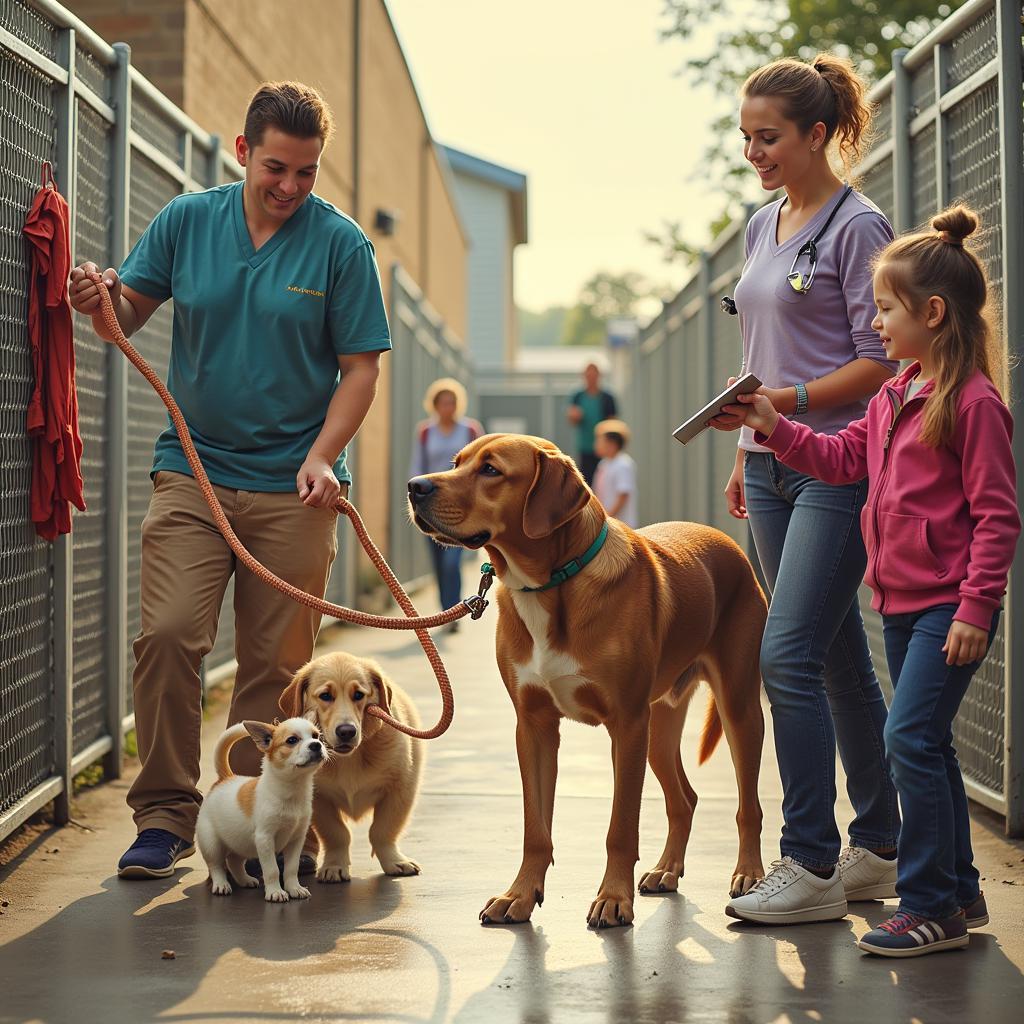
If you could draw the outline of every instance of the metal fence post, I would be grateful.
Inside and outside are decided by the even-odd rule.
[[[1024,286],[1024,228],[1020,215],[1024,202],[1024,173],[1021,162],[1024,133],[1022,121],[1022,79],[1020,3],[997,0],[997,38],[1000,69],[998,78],[1000,130],[1003,330],[1011,371],[1011,395],[1020,396],[1024,390],[1024,371],[1018,358],[1024,345]],[[1004,796],[1006,804],[1006,834],[1024,835],[1024,639],[1024,546],[1019,545],[1009,579],[1005,634]],[[1024,430],[1016,430],[1012,448],[1018,469],[1018,508],[1024,498]]]
[[[103,763],[107,779],[121,776],[127,703],[127,509],[127,362],[112,345],[108,350],[108,458],[107,505],[108,653],[109,678],[107,714],[108,728],[112,743]],[[113,106],[117,115],[114,126],[111,177],[111,204],[112,218],[111,261],[119,267],[128,252],[131,106],[130,47],[118,42],[114,47],[117,57],[114,79]]]
[[[54,543],[53,659],[55,772],[63,780],[63,789],[54,801],[54,822],[59,825],[67,823],[70,816],[70,801],[72,796],[74,649],[74,563],[72,534],[61,534]],[[68,28],[60,32],[58,46],[58,61],[68,74],[67,86],[59,90],[56,104],[57,121],[56,152],[58,175],[69,206],[69,234],[74,246],[75,232],[74,221],[77,205],[75,201],[75,96],[74,91],[76,44],[76,30]]]
[[[699,291],[702,301],[700,314],[701,318],[698,353],[698,379],[703,382],[703,393],[712,396],[718,393],[713,378],[714,317],[718,308],[711,290],[711,256],[706,250],[700,252],[699,275]],[[701,511],[701,521],[710,524],[715,523],[715,491],[714,466],[711,445],[706,443],[699,446],[698,451],[700,460],[699,477],[704,483],[704,507]]]
[[[910,131],[911,109],[910,79],[903,62],[908,49],[899,47],[892,55],[893,82],[891,107],[893,148],[892,168],[894,211],[894,229],[897,234],[909,230],[912,224],[913,185]]]
[[[935,105],[935,184],[936,208],[939,212],[945,208],[949,200],[949,184],[948,143],[945,116],[941,108],[941,100],[946,88],[948,73],[949,53],[947,45],[938,42],[933,49]]]
[[[210,140],[211,146],[204,183],[206,187],[215,187],[223,183],[223,170],[220,150],[221,142],[219,135],[213,135]]]

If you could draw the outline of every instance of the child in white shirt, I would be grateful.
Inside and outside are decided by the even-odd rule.
[[[594,490],[609,516],[616,518],[632,528],[637,528],[637,482],[635,461],[624,451],[630,437],[628,427],[620,420],[604,420],[595,427],[595,452],[601,459],[595,472]]]

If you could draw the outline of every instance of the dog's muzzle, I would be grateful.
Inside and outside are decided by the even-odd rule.
[[[323,747],[318,743],[314,743],[309,746],[306,760],[298,765],[298,767],[304,767],[314,764],[318,764],[325,760],[325,753]]]
[[[433,537],[437,542],[451,546],[460,546],[472,549],[479,549],[492,537],[486,530],[467,537],[460,537],[438,527],[424,513],[423,506],[436,492],[435,484],[427,477],[418,475],[408,482],[408,494],[414,522],[420,531]]]

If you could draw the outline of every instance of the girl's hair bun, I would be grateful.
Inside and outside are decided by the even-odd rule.
[[[976,231],[979,225],[978,217],[969,208],[958,204],[944,211],[932,219],[931,225],[943,240],[951,244],[961,246],[964,238]]]

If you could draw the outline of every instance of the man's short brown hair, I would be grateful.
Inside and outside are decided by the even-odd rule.
[[[297,138],[319,137],[325,147],[334,132],[334,124],[331,111],[321,95],[311,87],[297,81],[265,82],[255,94],[250,102],[246,115],[243,134],[249,147],[253,148],[262,144],[266,128],[272,127]]]

